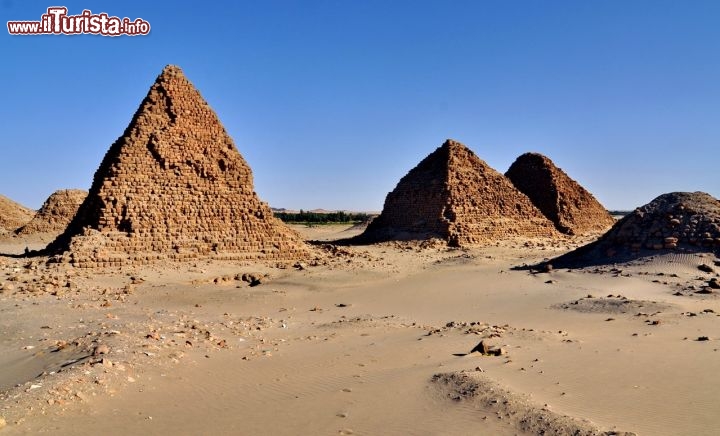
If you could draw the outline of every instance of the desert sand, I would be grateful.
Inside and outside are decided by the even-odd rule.
[[[0,415],[6,423],[3,434],[514,434],[596,434],[625,431],[643,435],[712,434],[720,425],[716,392],[720,389],[718,350],[720,305],[715,294],[673,295],[679,289],[702,283],[717,274],[697,268],[720,270],[719,260],[708,254],[667,254],[618,269],[611,266],[537,273],[512,267],[532,264],[568,251],[584,241],[555,240],[477,248],[449,248],[444,244],[395,242],[351,247],[320,244],[317,259],[281,267],[250,263],[200,261],[85,270],[63,264],[45,265],[40,258],[0,257],[0,368]],[[307,240],[340,240],[360,231],[344,226],[294,227]],[[3,238],[0,253],[20,253],[36,236]],[[470,352],[482,341],[493,353]]]

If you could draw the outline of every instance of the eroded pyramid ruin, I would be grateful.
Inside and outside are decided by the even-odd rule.
[[[552,221],[560,232],[570,235],[580,235],[588,233],[605,231],[613,225],[615,221],[605,208],[595,199],[593,195],[571,178],[544,155],[536,153],[525,153],[517,158],[505,174],[518,190],[528,196],[533,203],[546,217]]]
[[[0,234],[8,233],[13,231],[27,223],[31,220],[35,213],[34,211],[23,206],[16,202],[15,202],[4,196],[0,195]]]
[[[371,242],[398,239],[424,239],[436,237],[446,240],[450,246],[461,246],[490,243],[513,238],[554,237],[558,235],[553,225],[531,202],[528,197],[517,190],[507,178],[490,167],[463,144],[448,139],[444,144],[429,155],[400,180],[395,189],[387,195],[382,213],[372,222],[358,240]]]
[[[253,189],[252,173],[214,112],[177,66],[167,66],[157,78],[123,134],[109,149],[95,174],[88,196],[67,228],[48,248],[49,252],[65,253],[63,258],[78,266],[115,266],[130,263],[143,263],[164,258],[185,259],[210,256],[214,259],[288,260],[305,255],[308,248],[298,235],[273,216],[268,205],[260,201]]]
[[[720,201],[707,193],[699,192],[690,193],[684,192],[675,192],[662,195],[631,213],[619,221],[599,240],[550,261],[553,266],[579,266],[612,263],[664,252],[713,252],[720,255]]]
[[[79,207],[87,196],[87,191],[76,189],[58,190],[50,195],[30,222],[15,231],[16,234],[23,235],[27,235],[36,233],[55,232],[63,231],[68,225],[76,213]]]

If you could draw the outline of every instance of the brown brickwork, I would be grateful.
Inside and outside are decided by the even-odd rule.
[[[604,231],[613,225],[615,221],[605,208],[595,199],[593,195],[566,174],[563,170],[559,168],[547,157],[537,153],[525,153],[516,159],[505,175],[509,178],[516,188],[528,196],[533,203],[546,217],[552,221],[560,232],[571,235],[580,235],[592,232]]]
[[[268,205],[260,201],[253,189],[252,173],[214,112],[177,66],[167,66],[157,78],[124,133],[109,149],[96,173],[88,195],[64,233],[47,247],[52,252],[65,253],[63,258],[78,266],[113,266],[131,263],[144,263],[159,259],[189,259],[208,256],[217,259],[289,260],[307,255],[308,248],[298,235],[273,216]]]
[[[511,238],[554,237],[558,236],[551,222],[545,218],[526,196],[517,190],[506,177],[494,170],[461,143],[448,139],[444,144],[428,156],[402,178],[394,190],[387,195],[382,213],[368,227],[357,241],[377,241],[397,239],[421,239],[437,237],[447,240],[449,245],[460,246],[491,243]]]
[[[35,215],[31,221],[22,227],[16,230],[15,234],[25,235],[44,232],[59,232],[64,230],[70,222],[87,195],[87,191],[74,189],[56,191],[45,201],[41,208]]]

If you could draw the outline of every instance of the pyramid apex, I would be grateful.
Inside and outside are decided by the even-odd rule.
[[[182,78],[186,79],[182,69],[176,65],[168,64],[163,68],[161,72],[156,79],[156,83],[162,81],[167,81],[171,79]]]
[[[453,148],[457,148],[461,147],[463,148],[467,148],[465,145],[460,142],[450,138],[446,139],[442,146],[442,147]]]
[[[168,74],[171,75],[179,74],[183,74],[181,67],[171,64],[167,64],[163,69],[161,74],[164,75]]]
[[[526,152],[519,156],[520,157],[537,157],[546,158],[548,157],[538,152]]]
[[[554,165],[553,161],[548,157],[540,153],[536,152],[526,152],[519,156],[515,161],[540,161]]]

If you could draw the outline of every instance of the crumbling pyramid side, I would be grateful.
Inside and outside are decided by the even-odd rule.
[[[291,259],[307,255],[308,248],[298,235],[273,216],[268,205],[260,201],[253,189],[252,173],[214,112],[178,67],[168,65],[157,78],[122,136],[110,147],[96,173],[88,195],[64,233],[47,248],[52,251],[62,253],[74,264],[80,266],[117,266],[130,263],[143,263],[165,258],[186,259],[209,256],[215,259],[246,259],[269,260]]]
[[[358,239],[363,241],[372,242],[400,239],[421,239],[436,238],[447,239],[449,232],[449,222],[443,215],[449,195],[449,188],[447,184],[448,173],[449,147],[440,147],[430,154],[404,176],[393,191],[387,194],[381,214],[370,223],[365,231]]]
[[[547,157],[537,153],[526,153],[517,158],[505,174],[515,187],[529,197],[532,202],[547,218],[551,220],[560,232],[571,235],[585,234],[591,232],[605,231],[614,224],[614,220],[605,208],[596,200],[594,196],[559,168]]]
[[[36,233],[55,232],[59,232],[64,230],[75,215],[79,207],[87,196],[87,191],[74,189],[60,190],[50,195],[30,222],[15,231],[16,234],[23,235],[27,235]]]
[[[0,194],[0,234],[11,232],[24,225],[31,220],[35,213],[34,211],[19,204]]]

